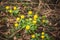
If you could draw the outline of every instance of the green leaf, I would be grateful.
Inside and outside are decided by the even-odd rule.
[[[35,36],[36,34],[36,38],[37,40],[40,35],[36,33]]]
[[[45,19],[46,17],[47,16],[43,15],[42,18]]]
[[[31,30],[35,30],[34,25],[33,27],[32,25]]]
[[[40,16],[37,20],[39,22],[41,22],[40,18],[41,20]]]
[[[18,15],[19,11],[20,10],[14,10],[13,13],[14,16]]]
[[[14,13],[18,13],[20,11],[18,10],[14,10],[13,14]]]
[[[50,38],[48,34],[45,34],[46,39],[49,40]]]

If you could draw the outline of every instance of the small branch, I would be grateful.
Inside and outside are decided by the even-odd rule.
[[[3,39],[4,40],[8,40],[6,38],[2,38],[0,35],[0,40]]]
[[[8,37],[11,38],[17,33],[23,29],[19,29],[21,30],[18,30],[15,32],[10,36]]]

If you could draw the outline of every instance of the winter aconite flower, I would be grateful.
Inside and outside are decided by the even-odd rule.
[[[17,8],[15,5],[13,9],[16,10]]]
[[[36,13],[34,16],[34,20],[35,20],[39,17],[38,16]]]
[[[18,17],[17,16],[16,21],[19,21],[21,19]]]
[[[16,23],[14,25],[15,27],[19,27],[17,26],[20,24]]]
[[[32,11],[28,11],[28,14],[31,15],[32,13]]]
[[[30,26],[28,24],[26,27],[26,30],[29,30],[30,28]]]
[[[21,15],[21,19],[24,19],[25,16],[23,15]]]
[[[40,34],[44,35],[46,33],[43,32]]]
[[[29,20],[32,20],[32,18],[29,18]]]
[[[35,37],[34,33],[33,35],[31,35],[32,38],[36,38]]]
[[[46,37],[42,35],[41,38],[44,39]]]
[[[48,20],[42,20],[42,23],[48,23]]]
[[[8,9],[11,7],[7,6],[4,8]]]
[[[12,10],[9,10],[9,13],[12,13]]]
[[[42,20],[42,23],[45,23],[46,20]]]
[[[36,24],[38,22],[34,20],[33,19],[33,24]]]

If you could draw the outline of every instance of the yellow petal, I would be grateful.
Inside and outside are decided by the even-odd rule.
[[[23,15],[21,15],[21,19],[22,19],[26,16]]]
[[[29,20],[32,20],[32,18],[29,18]]]
[[[44,37],[46,36],[41,36],[42,39],[46,38]]]
[[[34,38],[35,38],[35,37],[34,33],[31,37]]]
[[[33,19],[33,24],[36,24],[38,22],[34,20]]]
[[[12,13],[12,10],[9,10],[10,13]]]
[[[42,23],[45,23],[46,20],[42,20]]]
[[[36,13],[34,16],[34,20],[35,20],[39,17],[38,16]]]
[[[17,17],[16,20],[19,21],[20,19],[21,18]]]
[[[15,10],[18,8],[14,7],[14,11]]]
[[[11,7],[7,6],[4,8],[8,9]]]
[[[26,27],[26,30],[29,30],[30,28],[30,26],[28,24]]]
[[[46,33],[42,32],[42,36],[43,35]]]
[[[16,23],[14,25],[15,27],[19,27],[17,26],[20,24]]]
[[[37,18],[34,18],[34,20],[37,20]]]
[[[32,11],[28,11],[28,14],[31,15],[32,13]]]

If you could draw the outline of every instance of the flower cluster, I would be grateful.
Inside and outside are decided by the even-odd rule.
[[[16,6],[10,7],[12,6],[7,6],[5,7],[6,11],[7,12],[8,12],[12,15],[17,16],[19,12],[19,10]]]
[[[46,26],[48,24],[48,20],[47,20],[45,15],[44,14],[41,18],[38,14],[39,13],[35,13],[31,10],[27,11],[27,15],[25,16],[24,14],[20,14],[20,15],[19,14],[19,11],[20,12],[16,6],[12,7],[14,8],[12,10],[10,6],[6,6],[5,8],[7,9],[5,10],[15,16],[17,17],[15,18],[16,20],[14,24],[13,30],[20,30],[20,29],[23,30],[21,29],[25,30],[25,33],[32,34],[32,35],[31,36],[31,40],[36,40],[45,39],[46,38],[45,33],[45,32],[40,33],[42,34],[38,33],[40,34],[36,33],[35,32],[38,28],[39,26],[37,25],[41,25]],[[17,16],[15,15],[19,15]],[[35,33],[33,34],[31,33]],[[16,29],[14,29],[14,28],[15,28]]]
[[[45,38],[44,34],[46,33],[42,32],[41,34],[42,34],[41,38],[44,39]]]
[[[41,35],[37,33],[31,35],[31,40],[38,40],[46,38],[45,37],[45,33],[43,32],[42,31]]]
[[[6,10],[10,9],[10,6],[6,6],[5,8]],[[15,6],[12,8],[15,10],[18,8]]]

